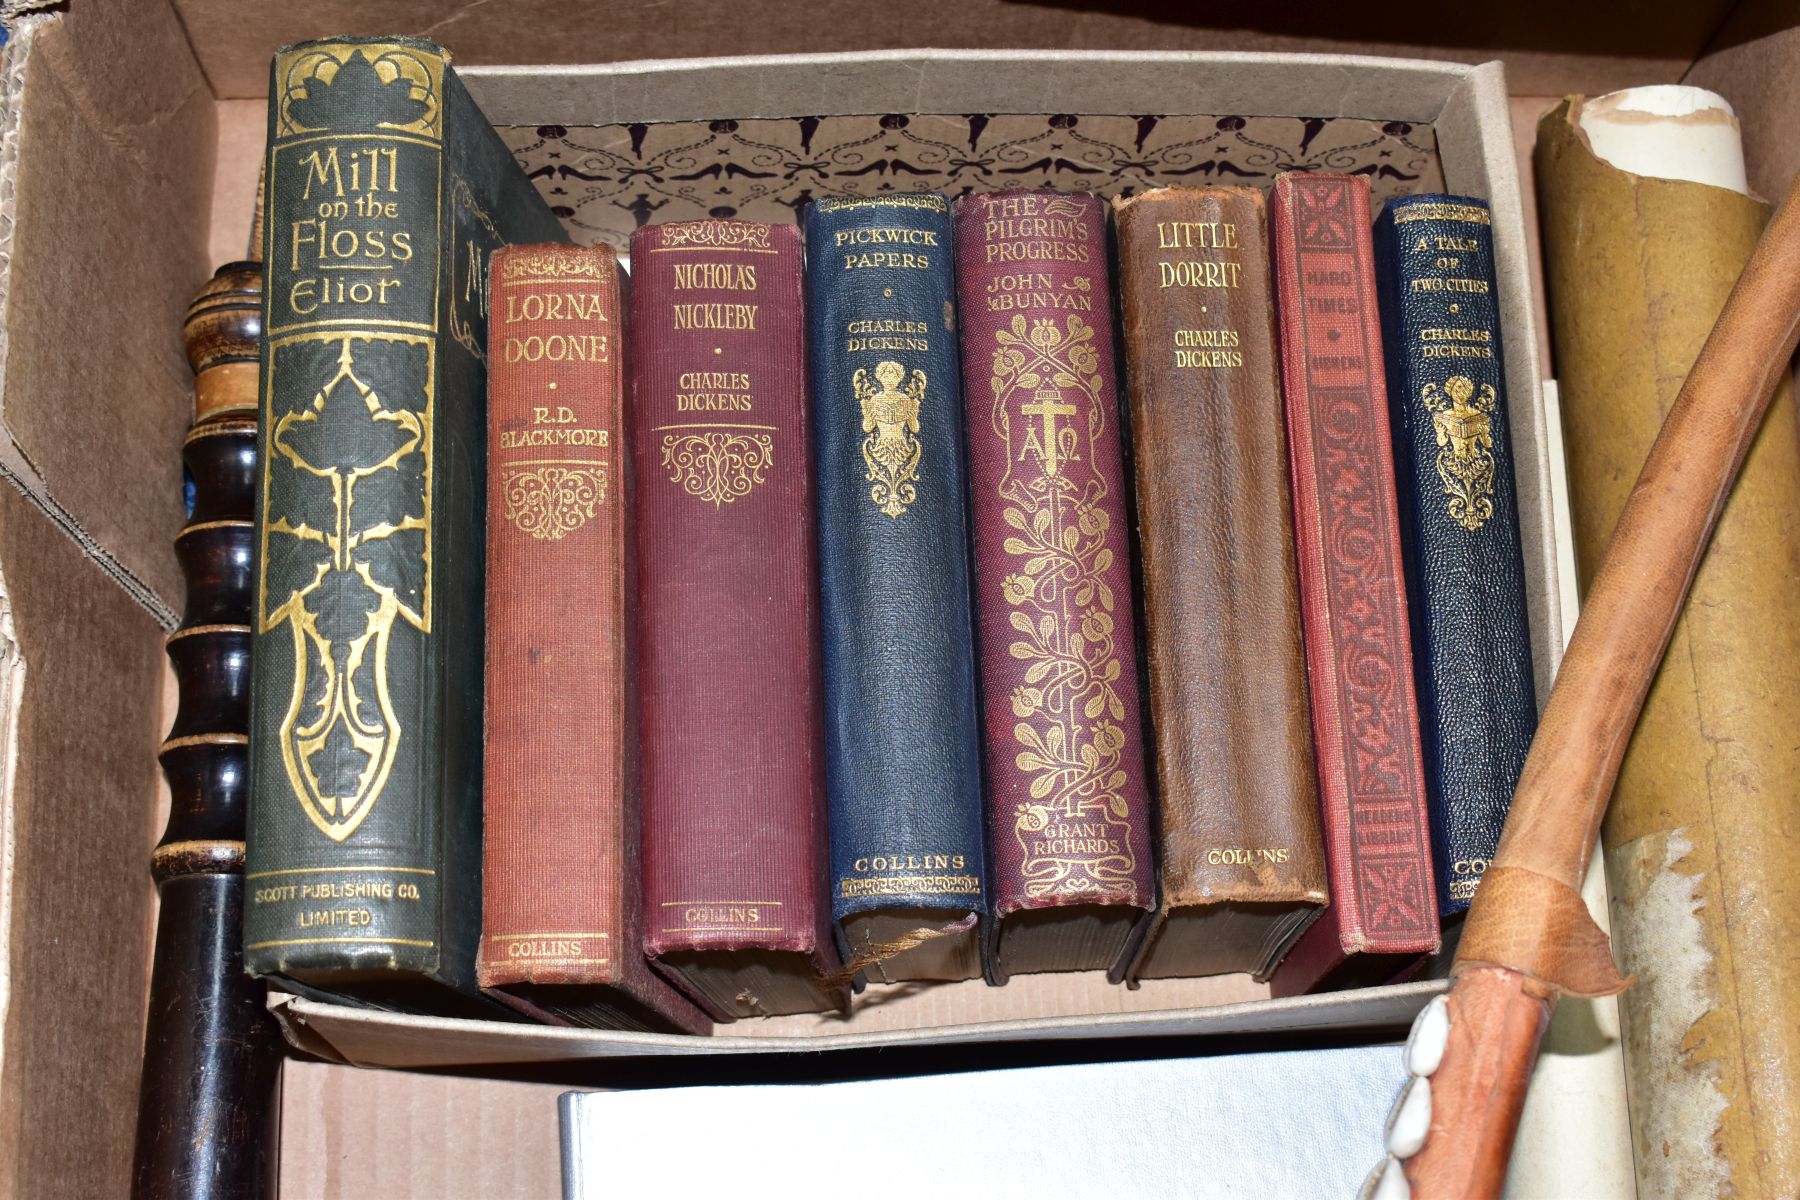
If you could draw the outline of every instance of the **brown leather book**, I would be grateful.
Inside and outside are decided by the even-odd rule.
[[[847,1006],[848,988],[828,978],[840,968],[824,895],[826,805],[816,520],[805,385],[801,240],[796,226],[720,220],[646,226],[632,238],[633,455],[641,485],[638,515],[645,830],[646,948],[654,961],[719,1019],[816,1011]]]
[[[620,276],[613,252],[606,246],[527,245],[496,250],[490,266],[488,531],[483,922],[477,981],[502,1000],[555,1019],[592,1027],[705,1032],[704,1015],[650,968],[642,955],[637,746],[631,654],[635,585],[630,539],[631,479],[621,458],[625,396],[620,348]]]
[[[1300,618],[1263,196],[1253,188],[1161,188],[1114,202],[1135,463],[1154,749],[1160,788],[1160,912],[1131,976],[1155,978],[1242,972],[1266,975],[1327,901]]]

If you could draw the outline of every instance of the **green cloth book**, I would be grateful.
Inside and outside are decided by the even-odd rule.
[[[264,186],[265,285],[252,669],[245,951],[250,971],[398,1007],[442,1008],[457,991],[473,994],[481,899],[482,633],[487,264],[502,245],[568,239],[455,75],[446,52],[428,40],[397,38],[321,40],[284,48],[273,59]]]

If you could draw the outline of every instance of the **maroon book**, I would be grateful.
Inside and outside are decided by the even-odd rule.
[[[795,226],[710,220],[645,227],[632,238],[633,453],[638,484],[639,630],[647,954],[719,1020],[842,1007],[848,992],[825,981],[838,966],[823,898],[825,804],[814,509],[805,389],[801,240]]]
[[[477,968],[478,983],[514,1006],[586,1026],[704,1032],[708,1023],[643,959],[635,728],[630,654],[635,587],[629,550],[631,483],[620,462],[624,385],[620,348],[620,275],[613,251],[606,246],[526,245],[500,248],[491,257],[485,711],[483,933]]]
[[[1014,973],[1105,968],[1119,975],[1140,937],[1155,895],[1135,648],[1127,508],[1116,385],[1105,208],[1092,195],[1018,191],[967,196],[956,204],[954,223],[966,409],[994,914],[991,971],[997,983]]]
[[[1271,208],[1271,230],[1302,616],[1331,903],[1273,974],[1272,993],[1286,995],[1390,978],[1439,947],[1439,939],[1381,338],[1375,287],[1368,184],[1361,177],[1289,173],[1277,176]]]

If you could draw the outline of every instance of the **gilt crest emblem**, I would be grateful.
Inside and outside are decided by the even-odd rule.
[[[897,520],[916,499],[916,474],[922,458],[922,445],[916,436],[920,431],[920,414],[928,380],[923,370],[913,369],[909,377],[905,367],[896,361],[880,361],[872,371],[858,368],[851,382],[860,407],[865,438],[861,446],[872,501],[885,515]]]
[[[1469,532],[1478,531],[1493,514],[1493,484],[1496,465],[1493,453],[1492,414],[1497,403],[1494,387],[1484,383],[1478,388],[1467,376],[1455,375],[1442,384],[1428,383],[1422,389],[1421,400],[1431,415],[1437,448],[1436,468],[1442,482],[1450,516]]]

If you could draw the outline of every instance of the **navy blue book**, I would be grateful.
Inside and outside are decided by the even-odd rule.
[[[845,961],[871,981],[967,979],[980,976],[985,869],[969,577],[961,394],[948,200],[939,194],[817,200],[806,214],[809,358],[819,522],[829,801],[830,885],[834,921]]]
[[[1419,195],[1390,201],[1374,225],[1374,243],[1383,326],[1402,538],[1426,781],[1441,914],[1448,919],[1467,910],[1496,846],[1536,725],[1537,713],[1488,204],[1480,199],[1445,195]]]

